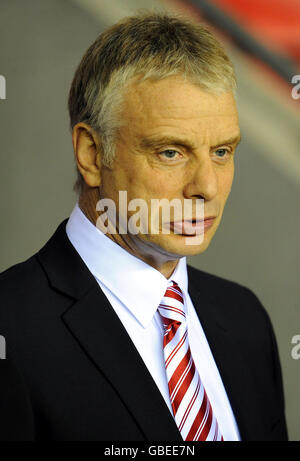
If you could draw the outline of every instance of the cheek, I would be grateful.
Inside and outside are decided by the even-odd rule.
[[[182,190],[184,182],[184,179],[180,176],[174,174],[166,173],[162,174],[162,171],[158,174],[154,174],[148,179],[147,184],[147,189],[149,194],[155,198],[161,198],[172,199],[182,195]]]
[[[225,202],[231,190],[234,174],[234,170],[233,166],[222,172],[223,173],[219,175],[219,189],[220,195],[224,198]]]
[[[173,172],[154,168],[148,166],[144,168],[136,169],[135,175],[130,175],[131,179],[130,185],[133,192],[140,192],[141,196],[149,199],[154,198],[172,198],[177,193],[178,185],[183,183],[183,178],[177,176],[173,170]]]

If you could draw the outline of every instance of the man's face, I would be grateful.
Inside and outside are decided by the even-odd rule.
[[[230,93],[212,95],[178,76],[156,81],[135,81],[126,90],[121,114],[122,126],[119,130],[116,142],[116,156],[112,169],[102,168],[100,190],[101,196],[113,199],[118,209],[119,191],[127,191],[127,200],[142,199],[147,203],[149,212],[148,221],[150,223],[151,199],[178,199],[183,206],[184,199],[190,199],[194,205],[197,199],[204,199],[204,217],[215,217],[207,223],[202,243],[189,245],[186,240],[196,237],[186,235],[185,227],[179,235],[171,225],[170,233],[143,233],[121,237],[131,240],[131,246],[146,254],[174,259],[182,256],[200,253],[207,248],[220,223],[224,207],[231,188],[234,172],[234,152],[239,139],[239,128],[237,111],[234,96]]]

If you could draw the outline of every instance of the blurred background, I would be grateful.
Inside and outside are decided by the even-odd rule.
[[[47,241],[61,221],[69,215],[77,198],[72,189],[75,178],[75,170],[67,110],[67,96],[73,74],[85,50],[105,27],[141,8],[181,12],[193,20],[208,23],[223,42],[235,65],[238,78],[238,102],[243,140],[236,157],[236,176],[221,226],[207,252],[189,260],[191,265],[245,285],[255,292],[269,313],[276,333],[283,372],[289,435],[291,440],[300,440],[300,361],[292,358],[292,338],[300,333],[300,312],[299,279],[300,255],[299,249],[300,227],[299,199],[300,185],[300,100],[300,88],[292,93],[292,77],[300,74],[300,0],[200,0],[196,1],[154,0],[0,0],[0,75],[5,77],[7,94],[0,93],[0,154],[1,158],[0,179],[1,226],[0,231],[0,271],[31,256]]]

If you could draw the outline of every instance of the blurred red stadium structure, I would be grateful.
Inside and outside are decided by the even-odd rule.
[[[300,65],[300,0],[254,0],[247,1],[233,0],[213,0],[212,2],[234,17],[242,25],[257,38],[264,41],[270,47],[294,59]]]

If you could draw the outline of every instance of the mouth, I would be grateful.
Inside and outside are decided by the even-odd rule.
[[[173,233],[178,234],[185,236],[190,236],[202,234],[212,226],[216,217],[215,216],[211,216],[204,219],[188,219],[180,221],[172,222],[169,223],[170,229]]]

